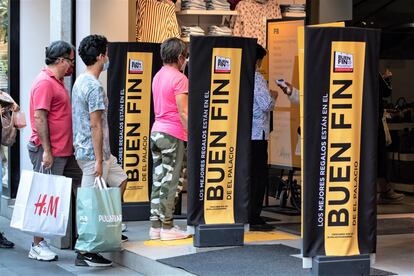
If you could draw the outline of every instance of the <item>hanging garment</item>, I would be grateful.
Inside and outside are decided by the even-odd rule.
[[[168,38],[173,37],[180,37],[180,33],[175,11],[175,7],[174,3],[168,0],[161,1],[155,0],[137,0],[136,27],[136,41],[141,42],[161,43]]]
[[[233,35],[237,36],[255,38],[257,38],[259,44],[266,48],[266,24],[268,19],[276,19],[281,18],[281,13],[279,5],[277,0],[270,0],[266,3],[263,4],[259,3],[255,0],[244,0],[239,2],[235,10],[239,13],[235,17],[234,15],[232,24],[233,28]]]

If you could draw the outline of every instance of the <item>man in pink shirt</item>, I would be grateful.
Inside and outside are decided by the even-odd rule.
[[[150,239],[172,240],[185,238],[190,235],[173,225],[173,220],[174,202],[180,175],[184,151],[184,143],[187,139],[188,78],[181,72],[185,67],[188,55],[186,43],[177,38],[170,38],[163,42],[161,46],[161,56],[164,65],[154,77],[152,85],[155,117],[155,121],[151,131],[151,149],[153,160],[153,181],[151,197],[151,217],[150,215],[151,227],[149,233]]]
[[[79,184],[82,176],[82,172],[79,168],[73,155],[72,136],[72,118],[70,100],[70,96],[63,83],[63,77],[72,75],[75,57],[74,47],[68,43],[63,41],[54,41],[46,49],[46,57],[45,61],[46,65],[33,82],[30,94],[30,120],[32,132],[28,146],[29,155],[35,172],[41,171],[50,172],[55,175],[63,175],[72,178],[74,186]],[[29,253],[29,258],[44,261],[48,261],[57,260],[58,256],[51,251],[45,240],[41,237],[35,237]]]

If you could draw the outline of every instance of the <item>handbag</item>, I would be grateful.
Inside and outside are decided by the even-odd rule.
[[[116,251],[121,250],[121,231],[122,217],[121,196],[119,188],[108,188],[104,180],[100,178],[95,178],[94,187],[84,187],[78,188],[77,197],[77,222],[78,238],[75,247],[76,250],[93,253]]]
[[[1,140],[1,144],[5,146],[11,146],[15,143],[17,134],[17,130],[15,126],[14,125],[14,112],[11,112],[8,107],[3,107],[0,103],[0,114],[2,127]]]
[[[23,170],[21,174],[18,190],[10,226],[12,227],[37,236],[46,237],[61,237],[66,235],[67,225],[69,216],[71,193],[72,179],[62,176],[40,173],[27,170]]]

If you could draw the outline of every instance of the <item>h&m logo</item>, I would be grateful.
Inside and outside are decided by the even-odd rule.
[[[231,62],[230,58],[215,56],[215,68],[214,72],[217,73],[230,73],[231,71]]]
[[[143,62],[142,60],[138,60],[130,59],[129,62],[129,73],[132,74],[142,74],[144,69]]]
[[[353,72],[354,66],[353,59],[353,55],[351,54],[334,51],[334,72]]]
[[[43,215],[48,216],[50,215],[56,218],[57,214],[58,205],[60,197],[59,196],[53,197],[55,196],[50,196],[48,202],[47,200],[48,194],[43,194],[45,195],[40,194],[37,203],[33,204],[35,205],[35,209],[34,214],[38,214],[40,217],[43,213]]]

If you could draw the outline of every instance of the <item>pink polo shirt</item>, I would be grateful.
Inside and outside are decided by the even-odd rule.
[[[187,142],[187,132],[183,127],[181,122],[175,97],[179,94],[188,94],[188,81],[187,77],[174,67],[168,66],[163,66],[154,77],[152,84],[155,119],[151,132],[163,132]]]
[[[32,85],[30,97],[30,119],[32,131],[30,139],[37,146],[41,144],[36,128],[34,116],[34,111],[43,109],[48,111],[48,121],[50,140],[52,151],[52,155],[56,157],[65,157],[73,155],[72,130],[72,114],[69,94],[65,88],[62,80],[57,80],[53,74],[46,66],[36,78]]]

